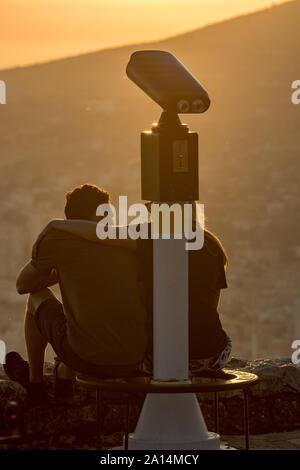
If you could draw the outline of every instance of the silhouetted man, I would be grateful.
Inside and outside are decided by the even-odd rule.
[[[36,256],[22,270],[17,279],[17,291],[21,294],[29,294],[25,317],[25,335],[29,363],[23,360],[17,352],[7,353],[5,371],[10,378],[19,382],[26,388],[33,399],[42,396],[44,392],[43,375],[44,355],[47,344],[51,344],[59,359],[56,366],[56,394],[70,396],[74,371],[94,375],[107,376],[126,375],[137,369],[144,356],[147,342],[145,328],[146,313],[142,305],[137,282],[138,278],[136,256],[134,252],[123,247],[96,243],[62,231],[52,230],[40,241]],[[109,203],[109,193],[93,185],[82,185],[68,193],[65,209],[66,218],[100,222],[95,211],[100,204]],[[56,297],[49,287],[58,282],[61,292],[62,304]]]

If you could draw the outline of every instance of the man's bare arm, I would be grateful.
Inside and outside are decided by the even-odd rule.
[[[51,274],[43,274],[39,271],[29,262],[22,268],[22,269],[17,278],[16,285],[17,292],[20,294],[25,294],[35,292],[44,288],[49,287],[57,283],[58,279],[57,274],[55,269],[52,269]]]

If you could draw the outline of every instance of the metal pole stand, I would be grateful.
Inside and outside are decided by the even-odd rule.
[[[129,449],[220,449],[220,442],[219,435],[208,432],[196,395],[191,393],[184,394],[172,393],[172,386],[179,383],[191,383],[189,379],[188,342],[189,338],[188,321],[189,315],[188,304],[188,252],[185,248],[185,239],[161,239],[153,240],[154,248],[153,258],[154,266],[154,324],[153,328],[154,340],[154,375],[153,384],[169,384],[171,394],[148,394],[145,400],[141,414],[134,433],[129,436]]]

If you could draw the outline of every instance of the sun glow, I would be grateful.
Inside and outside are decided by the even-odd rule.
[[[195,0],[40,0],[0,0],[0,40],[1,44],[0,55],[0,68],[37,62],[103,48],[131,43],[156,40],[190,30],[243,13],[270,6],[270,0]]]

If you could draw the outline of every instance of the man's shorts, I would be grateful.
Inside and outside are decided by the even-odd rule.
[[[219,353],[212,357],[205,359],[191,359],[189,362],[189,366],[190,370],[198,369],[202,367],[206,369],[220,370],[225,367],[229,359],[231,353],[232,347],[232,342],[230,338],[226,335],[226,344],[223,350]],[[143,362],[143,371],[150,373],[153,371],[153,353],[149,350]]]
[[[35,313],[35,317],[38,328],[42,336],[50,343],[59,359],[67,366],[73,370],[80,373],[90,375],[95,375],[101,377],[120,377],[134,374],[138,370],[139,364],[131,365],[98,365],[90,363],[80,358],[71,348],[67,336],[67,330],[66,319],[62,304],[57,298],[49,298],[42,302]]]

